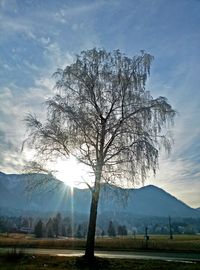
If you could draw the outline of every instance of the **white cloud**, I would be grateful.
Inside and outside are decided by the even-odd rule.
[[[54,17],[57,21],[57,19],[61,19],[61,21],[67,18],[78,17],[91,13],[107,4],[107,1],[99,0],[101,1],[94,1],[90,3],[86,3],[77,5],[66,5],[60,9],[57,13],[55,13]]]
[[[15,34],[20,32],[22,33],[26,33],[28,37],[35,38],[35,36],[32,32],[32,25],[30,21],[25,19],[14,19],[10,17],[4,15],[0,15],[0,31],[1,35],[3,34],[2,38],[5,39],[5,38],[9,38],[10,35]]]
[[[164,48],[159,49],[157,55],[154,65],[162,66],[163,63],[159,63],[160,59],[164,59],[165,52],[174,57],[175,61],[169,62],[167,67],[170,71],[166,72],[156,69],[156,73],[154,73],[155,69],[154,67],[152,75],[150,79],[149,85],[152,90],[153,95],[157,96],[162,95],[168,97],[170,102],[179,113],[175,120],[175,125],[173,129],[174,143],[170,157],[167,158],[161,153],[160,167],[154,180],[151,176],[148,182],[158,185],[170,192],[187,203],[196,207],[200,205],[199,198],[199,192],[200,186],[199,177],[200,171],[198,150],[199,152],[199,147],[200,127],[199,123],[200,109],[199,103],[200,97],[198,78],[200,69],[196,59],[196,55],[188,50],[188,40],[185,41],[183,36],[181,40],[175,40],[170,44],[166,41]],[[193,38],[191,42],[195,44]],[[194,196],[189,196],[192,192]]]
[[[49,67],[51,68],[52,72],[55,72],[55,68],[64,68],[66,65],[71,63],[73,59],[73,56],[68,52],[63,52],[58,44],[59,43],[54,42],[53,43],[49,43],[45,48],[44,54],[46,58],[49,62]]]
[[[35,5],[22,15],[16,1],[1,0],[0,29],[1,38],[0,43],[6,46],[17,37],[19,44],[19,48],[15,48],[9,55],[8,61],[12,57],[13,66],[8,62],[3,64],[4,68],[9,72],[15,68],[15,73],[32,74],[33,84],[25,88],[11,82],[0,89],[0,129],[6,132],[7,142],[11,142],[18,147],[24,137],[25,128],[22,120],[26,112],[36,112],[40,117],[44,117],[42,103],[48,97],[53,94],[54,81],[51,77],[58,67],[63,68],[73,61],[73,55],[82,50],[105,45],[111,48],[115,47],[124,48],[129,52],[143,45],[155,53],[156,59],[154,64],[158,69],[153,70],[150,88],[154,90],[154,94],[167,96],[172,104],[180,113],[175,122],[174,132],[175,142],[171,156],[167,158],[161,154],[160,167],[156,179],[151,181],[165,188],[173,194],[176,194],[185,201],[195,205],[199,202],[197,191],[199,187],[199,169],[195,149],[192,150],[192,144],[197,141],[200,135],[199,119],[200,111],[199,102],[200,98],[199,85],[199,64],[196,60],[197,42],[200,34],[192,29],[185,34],[180,28],[180,33],[175,31],[172,24],[176,20],[164,22],[165,17],[170,15],[168,4],[164,11],[162,2],[144,0],[145,4],[134,3],[134,8],[127,11],[127,7],[132,7],[132,1],[128,1],[126,6],[122,0],[81,2],[77,4],[65,2],[54,9],[44,8],[45,5]],[[24,39],[29,41],[25,44],[36,44],[35,50],[43,51],[43,61],[36,63],[26,59],[22,61],[19,57],[24,44]],[[13,162],[13,168],[17,168],[16,162],[22,159],[17,152],[7,149],[3,149],[8,152],[6,170],[11,170]],[[113,23],[105,28],[105,23],[99,14],[107,14],[107,22]],[[126,11],[126,16],[116,17],[121,10]],[[148,13],[146,17],[140,16],[141,12]],[[161,26],[157,24],[161,18],[163,22]],[[11,11],[16,15],[10,17]],[[30,50],[30,54],[38,53]],[[188,196],[193,191],[194,196]],[[157,34],[158,29],[163,32]],[[161,35],[166,31],[167,35]]]
[[[35,86],[30,87],[26,89],[19,89],[16,85],[12,84],[9,87],[1,88],[0,93],[0,132],[3,131],[4,137],[0,136],[1,154],[1,163],[0,170],[7,172],[19,172],[22,168],[24,163],[25,157],[24,153],[20,152],[23,140],[24,140],[26,135],[25,131],[26,129],[23,120],[26,114],[30,112],[35,113],[41,119],[45,118],[43,103],[48,97],[52,96],[53,90],[52,91],[53,79],[45,77],[44,78],[40,77],[35,82]]]

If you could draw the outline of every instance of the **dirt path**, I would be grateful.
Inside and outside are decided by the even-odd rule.
[[[147,259],[162,260],[167,261],[191,263],[195,261],[200,261],[200,254],[186,253],[182,253],[150,252],[137,252],[117,251],[95,251],[95,255],[101,257],[105,258],[134,259]],[[64,256],[69,257],[76,256],[80,256],[84,255],[84,251],[82,250],[78,250],[56,249],[49,249],[31,248],[27,248],[25,249],[17,249],[17,251],[22,251],[26,253],[33,254],[42,254],[58,256]],[[4,252],[14,250],[11,248],[0,248],[0,252]]]

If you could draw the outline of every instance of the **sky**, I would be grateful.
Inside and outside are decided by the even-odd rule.
[[[171,104],[178,112],[172,132],[174,140],[173,150],[169,156],[161,151],[158,170],[155,178],[150,175],[145,184],[157,185],[192,207],[200,207],[200,82],[200,66],[199,62],[200,50],[200,0],[101,0],[95,1],[77,0],[0,0],[0,171],[7,173],[20,173],[26,160],[31,158],[31,151],[20,152],[22,143],[26,136],[26,131],[23,119],[28,112],[34,113],[40,118],[44,118],[45,112],[45,100],[56,92],[53,88],[55,82],[51,75],[59,68],[63,68],[72,62],[75,56],[83,50],[91,49],[94,47],[109,50],[119,49],[130,57],[140,53],[141,49],[155,56],[146,89],[151,91],[153,97],[166,96]],[[61,161],[58,166],[63,173],[64,171],[66,179],[70,182],[76,163],[72,160],[63,168]],[[77,180],[82,174],[76,173]],[[71,172],[66,176],[66,171]]]

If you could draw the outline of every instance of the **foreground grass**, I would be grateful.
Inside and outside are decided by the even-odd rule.
[[[24,235],[20,234],[12,234],[8,236],[4,235],[0,235],[0,247],[8,247],[31,248],[53,248],[76,249],[85,249],[85,239],[36,239],[31,236]],[[152,235],[148,243],[148,250],[160,251],[181,252],[200,252],[200,235],[175,235],[173,240],[170,240],[168,236],[164,236]],[[130,237],[102,238],[97,238],[95,244],[95,250],[120,250],[129,251],[138,250],[142,250],[146,249],[146,244],[143,237],[138,235],[136,239]]]
[[[107,270],[111,269],[116,270],[126,269],[139,270],[185,270],[196,270],[200,269],[200,263],[189,264],[178,262],[169,262],[153,260],[140,260],[118,259],[107,259],[95,258],[95,260],[89,264],[83,258],[73,257],[69,258],[63,257],[47,256],[41,255],[35,256],[29,255],[25,255],[22,253],[8,253],[0,256],[0,270],[34,270],[47,269],[51,270],[55,269],[60,270],[77,270],[81,269],[90,270],[94,269],[97,270]]]

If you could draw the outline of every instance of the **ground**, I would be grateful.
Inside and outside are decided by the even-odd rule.
[[[55,269],[62,270],[77,270],[81,269],[90,270],[94,269],[97,270],[111,270],[109,269],[118,270],[124,269],[139,270],[175,270],[196,270],[200,269],[200,263],[187,263],[189,264],[178,262],[170,262],[150,260],[139,260],[117,259],[105,259],[97,258],[93,263],[89,264],[82,258],[73,257],[69,258],[49,256],[38,256],[19,254],[15,254],[12,253],[4,255],[0,254],[0,270],[35,270],[46,269],[51,270]]]

